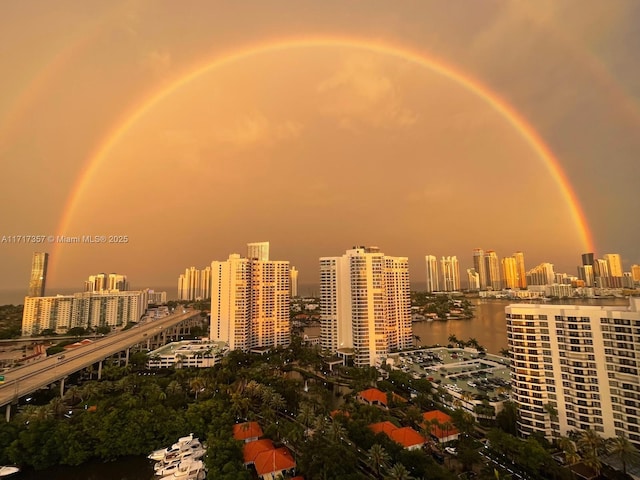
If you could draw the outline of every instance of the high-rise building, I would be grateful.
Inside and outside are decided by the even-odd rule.
[[[248,244],[248,253],[252,258],[243,258],[238,254],[231,254],[227,261],[213,261],[211,266],[212,278],[211,313],[211,328],[210,335],[212,340],[226,342],[231,350],[239,349],[245,351],[252,349],[288,345],[290,341],[290,267],[288,261],[269,261],[268,256],[268,243],[264,242],[259,252],[255,250],[255,244]]]
[[[325,349],[346,357],[353,356],[355,366],[374,366],[381,358],[385,357],[393,350],[405,349],[413,346],[408,259],[404,257],[387,257],[376,247],[354,247],[341,256],[320,258],[320,275],[321,345]]]
[[[29,297],[43,297],[45,293],[46,280],[48,260],[48,253],[42,252],[34,252],[32,258],[32,262],[30,280],[28,294]]]
[[[526,273],[524,258],[524,253],[520,251],[514,253],[513,257],[515,258],[516,262],[516,269],[518,277],[518,286],[521,290],[527,288]]]
[[[631,273],[634,283],[640,283],[640,265],[635,264],[631,266]]]
[[[211,294],[211,267],[208,266],[201,270],[198,269],[193,266],[185,269],[185,274],[179,275],[178,282],[178,300],[201,300],[210,298]]]
[[[609,286],[612,288],[621,288],[622,284],[623,270],[621,258],[619,254],[605,254],[603,258],[607,263],[608,270],[609,276]]]
[[[589,265],[593,266],[594,264],[594,257],[595,257],[594,253],[586,253],[582,254],[582,265],[584,266]]]
[[[540,286],[545,285],[552,285],[555,281],[555,277],[554,266],[550,263],[547,262],[540,264],[528,271],[526,275],[528,284]]]
[[[476,291],[480,290],[480,279],[479,275],[474,268],[469,268],[471,269],[467,269],[468,287],[469,291]]]
[[[426,267],[426,292],[431,293],[439,291],[439,283],[437,263],[437,258],[432,255],[425,255]]]
[[[502,274],[504,281],[504,288],[509,289],[515,289],[519,287],[517,265],[516,259],[513,257],[506,257],[501,260],[502,268]]]
[[[129,290],[129,283],[126,275],[124,275],[113,273],[109,274],[101,273],[100,274],[92,275],[84,282],[84,292],[127,291]]]
[[[253,260],[268,261],[269,257],[269,242],[256,242],[247,244],[247,259]]]
[[[593,265],[583,265],[578,267],[578,278],[583,281],[586,287],[594,287],[594,278]]]
[[[502,283],[500,273],[500,263],[496,252],[492,250],[488,250],[485,254],[485,268],[487,279],[487,288],[491,288],[492,290],[497,291],[502,289]]]
[[[443,281],[442,285],[445,292],[460,291],[460,277],[458,260],[456,256],[450,256],[444,257],[441,258],[441,268]]]
[[[517,404],[519,413],[518,429],[525,437],[539,432],[548,438],[564,435],[573,430],[593,429],[606,438],[624,436],[638,447],[640,443],[640,378],[637,359],[640,355],[640,338],[635,333],[640,327],[640,298],[631,298],[629,306],[600,306],[516,304],[506,308],[508,345],[512,358],[511,366],[512,382],[511,398]],[[548,414],[547,405],[553,407],[557,414]]]
[[[212,267],[208,266],[200,271],[200,283],[198,295],[197,297],[201,299],[207,299],[211,297],[211,268]]]
[[[57,333],[66,333],[70,328],[77,327],[87,328],[106,327],[123,327],[131,322],[138,322],[148,307],[148,291],[110,291],[104,290],[100,292],[84,292],[71,295],[46,297],[25,297],[22,325],[22,336],[39,335],[43,330],[51,329]]]
[[[291,267],[290,274],[290,291],[291,297],[297,297],[298,295],[298,271],[295,267]]]
[[[486,267],[484,256],[484,252],[481,248],[476,248],[473,252],[473,260],[474,268],[478,275],[479,276],[480,290],[486,290],[487,286],[487,282]]]
[[[604,259],[595,259],[593,267],[594,273],[594,281],[596,286],[602,288],[610,288],[609,276],[610,277],[609,271],[609,267],[608,262]]]

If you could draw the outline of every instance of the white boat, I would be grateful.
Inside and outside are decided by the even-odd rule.
[[[19,467],[11,466],[0,466],[0,477],[7,477],[17,473],[21,471]]]
[[[174,472],[180,465],[193,461],[201,459],[207,451],[205,449],[199,448],[201,449],[184,451],[181,456],[175,458],[167,462],[163,461],[157,462],[154,468],[156,475],[167,475]]]
[[[162,460],[167,456],[184,450],[201,448],[202,446],[199,441],[199,439],[193,437],[193,434],[188,435],[190,436],[178,438],[178,442],[174,443],[171,447],[157,450],[148,455],[149,459],[157,461]]]
[[[204,472],[204,465],[202,461],[198,460],[196,461],[188,462],[180,465],[180,467],[170,475],[162,477],[160,480],[197,480],[201,476],[201,472]]]
[[[183,448],[185,449],[167,454],[160,462],[166,464],[171,463],[177,460],[180,461],[188,459],[188,458],[193,459],[201,458],[206,452],[206,451],[198,441],[197,446]]]

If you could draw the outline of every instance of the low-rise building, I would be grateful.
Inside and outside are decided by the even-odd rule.
[[[228,354],[228,346],[223,342],[212,342],[205,339],[196,341],[189,341],[173,342],[163,346],[149,353],[148,368],[202,368],[211,367],[220,362],[224,355]]]

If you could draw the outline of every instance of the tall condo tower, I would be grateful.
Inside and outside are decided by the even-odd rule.
[[[490,250],[485,252],[485,266],[487,278],[487,287],[495,291],[501,290],[502,286],[500,275],[500,264],[496,251]]]
[[[437,258],[432,255],[425,256],[426,264],[426,292],[431,293],[439,291],[439,284],[437,263]]]
[[[381,358],[385,357],[393,350],[409,348],[413,345],[408,261],[406,257],[387,257],[376,247],[354,247],[341,256],[320,258],[321,292],[320,308],[321,312],[321,341],[322,347],[344,357],[352,357],[356,366],[374,366]]]
[[[458,261],[456,256],[450,256],[444,257],[441,258],[441,267],[443,282],[443,291],[447,292],[460,291],[460,278]]]
[[[520,435],[527,437],[534,434],[541,434],[549,439],[567,435],[570,431],[592,429],[604,437],[627,437],[636,447],[640,447],[640,412],[638,408],[638,396],[640,381],[637,359],[640,354],[640,338],[635,334],[640,325],[640,298],[631,298],[629,306],[539,305],[519,304],[506,307],[507,337],[511,358],[511,397],[518,407],[519,415],[517,425]],[[557,413],[549,416],[547,405],[552,406]]]
[[[290,272],[290,291],[291,297],[297,297],[298,295],[298,270],[294,267],[292,265]]]
[[[289,320],[290,308],[290,267],[288,261],[269,261],[268,256],[269,245],[264,241],[258,251],[255,244],[248,244],[248,255],[252,258],[243,258],[238,254],[231,254],[226,261],[213,261],[211,265],[211,339],[228,343],[231,350],[237,349],[247,351],[252,349],[285,345],[290,344],[290,324]]]
[[[32,263],[29,287],[28,296],[31,297],[44,297],[45,289],[48,261],[48,253],[42,252],[34,252],[32,258]]]
[[[484,257],[484,252],[481,248],[476,248],[473,252],[473,260],[475,272],[478,274],[479,282],[479,290],[486,290],[487,286],[487,282],[486,267]]]
[[[526,275],[526,271],[524,259],[524,252],[519,251],[512,254],[516,261],[516,269],[518,278],[517,282],[519,288],[524,289],[527,287]]]

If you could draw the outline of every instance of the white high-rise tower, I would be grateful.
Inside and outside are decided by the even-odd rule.
[[[408,261],[406,257],[387,257],[375,247],[355,247],[339,257],[324,257],[320,259],[321,287],[321,341],[322,347],[340,355],[353,356],[355,366],[373,366],[383,357],[387,356],[391,350],[410,348],[413,344],[411,317],[410,292]]]
[[[268,261],[268,243],[264,242],[256,257],[242,259],[239,254],[231,254],[227,261],[213,261],[211,267],[211,339],[228,343],[230,349],[248,350],[258,348],[290,344],[290,324],[289,320],[290,294],[289,288],[290,270],[288,261]],[[255,254],[251,247],[257,244],[249,244],[249,254]]]

